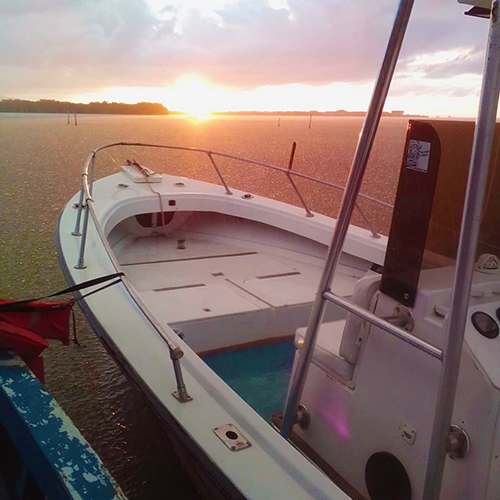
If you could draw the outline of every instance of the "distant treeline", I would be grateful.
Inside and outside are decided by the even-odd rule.
[[[275,116],[324,116],[328,117],[335,116],[340,116],[361,117],[366,115],[366,111],[348,111],[341,109],[342,110],[330,111],[318,111],[314,110],[308,111],[236,111],[214,112],[211,114],[222,115],[243,115],[241,116],[250,115]],[[409,115],[405,115],[403,110],[397,110],[389,112],[385,111],[381,114],[385,117],[393,116],[400,117],[405,117]],[[416,115],[410,115],[412,116],[418,116]],[[417,115],[420,116],[425,116],[423,115]]]
[[[75,103],[45,99],[34,101],[15,99],[5,99],[0,101],[0,112],[25,113],[73,113],[82,114],[86,113],[97,114],[122,114],[145,115],[165,115],[169,113],[168,109],[160,103],[142,102],[134,104],[119,103],[103,101],[104,102],[92,102],[88,104]]]
[[[363,116],[367,113],[363,111],[348,111],[344,110],[330,111],[320,111],[313,110],[309,111],[235,111],[213,112],[213,114],[228,115],[250,115],[273,116]]]

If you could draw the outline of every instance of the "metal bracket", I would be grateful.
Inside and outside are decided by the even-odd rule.
[[[384,319],[392,324],[403,328],[409,332],[413,330],[415,325],[413,316],[410,308],[402,305],[399,305],[394,308],[392,316],[382,318]]]
[[[183,354],[182,350],[178,346],[176,349],[172,349],[169,344],[170,353],[174,371],[177,386],[177,390],[172,393],[172,394],[179,402],[183,403],[188,402],[194,400],[188,393],[184,381],[182,374],[181,366],[179,361]]]
[[[447,443],[447,451],[451,459],[464,459],[469,454],[471,445],[469,436],[464,429],[456,425],[452,424],[450,428],[450,432],[448,436]]]
[[[307,407],[303,404],[300,404],[297,410],[297,415],[296,422],[302,429],[306,429],[309,427],[311,418],[310,416],[310,412]]]
[[[184,393],[181,391],[174,391],[172,394],[172,396],[176,398],[179,402],[183,403],[187,402],[192,401],[193,398],[186,393],[188,392],[185,392],[185,387],[184,389]]]

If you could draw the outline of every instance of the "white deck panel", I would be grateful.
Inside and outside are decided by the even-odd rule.
[[[298,262],[294,268],[265,255],[255,254],[228,258],[208,259],[192,261],[134,266],[125,267],[127,275],[133,282],[150,310],[162,324],[180,323],[262,310],[310,303],[314,300],[321,273],[320,269],[308,264]],[[333,288],[335,293],[345,296],[350,296],[358,278],[344,273],[337,273]],[[212,276],[214,261],[221,261],[216,269],[223,269],[223,276]],[[266,272],[271,269],[272,273],[266,275]]]
[[[252,252],[252,248],[198,239],[191,236],[186,242],[184,250],[177,249],[177,237],[159,237],[139,238],[122,250],[119,259],[122,264],[129,262],[123,268],[128,278],[132,281],[150,310],[162,324],[175,324],[259,311],[268,308],[276,308],[311,303],[314,299],[322,271],[321,267],[308,262],[260,252]],[[350,296],[359,277],[359,271],[340,265],[334,283],[334,292],[343,296]]]
[[[323,269],[304,263],[297,267],[302,271],[299,275],[293,275],[268,278],[264,279],[254,278],[244,280],[242,286],[251,293],[259,297],[266,302],[276,307],[310,302],[314,300]],[[334,281],[334,289],[336,294],[343,296],[351,296],[357,280],[359,279],[337,271],[337,275]]]
[[[255,300],[251,301],[252,297],[243,297],[224,283],[214,283],[197,287],[157,292],[153,291],[142,292],[142,298],[155,315],[156,319],[163,324],[169,324],[200,319],[204,319],[253,311],[265,308],[266,305]]]
[[[226,278],[242,280],[254,277],[282,273],[295,272],[294,268],[263,254],[255,253],[248,255],[235,255],[219,257],[135,265],[124,266],[124,270],[127,275],[134,283],[138,290],[151,290],[160,288],[196,284],[206,284],[217,278]]]

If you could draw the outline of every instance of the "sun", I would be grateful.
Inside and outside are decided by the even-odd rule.
[[[193,111],[195,110],[187,112],[187,116],[198,121],[201,121],[209,119],[213,116],[211,111]]]
[[[186,113],[191,117],[198,119],[205,119],[209,118],[217,98],[218,89],[212,86],[199,76],[194,74],[185,74],[178,79],[173,90],[173,100],[172,105],[177,109]]]

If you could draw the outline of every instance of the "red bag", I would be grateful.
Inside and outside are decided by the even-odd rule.
[[[48,345],[46,339],[55,339],[60,341],[65,345],[69,345],[70,316],[76,299],[71,299],[64,302],[45,302],[40,299],[71,293],[118,278],[116,281],[111,282],[96,290],[91,291],[88,295],[98,292],[121,281],[123,273],[119,272],[87,281],[50,295],[39,298],[16,301],[11,301],[0,299],[0,348],[12,349],[17,352],[39,379],[43,382],[43,361],[41,354]]]
[[[0,321],[4,321],[30,331],[47,339],[54,339],[59,340],[65,345],[69,345],[69,325],[70,317],[74,301],[70,300],[65,302],[31,302],[18,308],[13,312],[4,312],[0,309]],[[0,304],[13,304],[16,302],[0,299]]]

